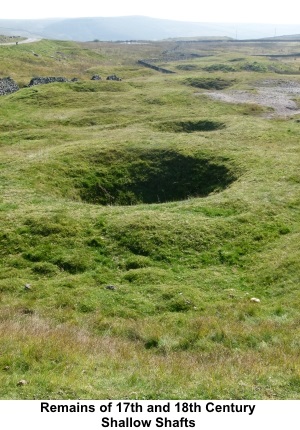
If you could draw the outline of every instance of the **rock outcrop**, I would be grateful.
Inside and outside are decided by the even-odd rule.
[[[5,95],[13,93],[19,90],[19,88],[15,81],[11,78],[9,77],[5,77],[7,78],[0,78],[0,95]]]

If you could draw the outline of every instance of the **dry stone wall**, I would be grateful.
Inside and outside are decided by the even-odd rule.
[[[35,77],[33,78],[32,78],[28,86],[29,87],[37,85],[52,83],[57,82],[68,82],[68,80],[66,78],[62,77]]]
[[[38,85],[42,85],[51,83],[62,82],[76,82],[78,81],[77,77],[70,80],[64,77],[33,77],[30,81],[27,87],[32,87]],[[19,90],[18,84],[10,77],[0,78],[0,96],[10,94],[15,92]],[[106,79],[110,80],[120,81],[123,80],[115,75],[110,75]],[[95,80],[101,80],[101,77],[99,75],[95,75],[90,79]]]
[[[0,95],[4,95],[13,93],[19,90],[19,88],[15,81],[11,78],[9,77],[4,78],[0,79]]]
[[[138,64],[140,64],[146,67],[153,69],[162,73],[170,74],[175,73],[174,71],[170,71],[170,70],[159,67],[149,62],[149,60],[138,60]]]

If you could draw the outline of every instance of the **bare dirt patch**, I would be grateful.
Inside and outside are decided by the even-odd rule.
[[[272,112],[264,113],[263,116],[270,118],[278,116],[286,117],[291,115],[300,114],[300,109],[298,104],[292,99],[300,96],[300,83],[295,81],[285,80],[265,80],[254,84],[251,90],[229,90],[225,92],[216,91],[203,93],[214,99],[232,103],[252,103],[274,109]]]

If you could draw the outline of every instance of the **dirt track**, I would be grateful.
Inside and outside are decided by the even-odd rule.
[[[278,116],[283,116],[283,117],[300,114],[299,104],[297,104],[292,98],[300,98],[300,82],[285,80],[264,80],[266,81],[257,82],[253,85],[253,89],[249,90],[231,90],[224,92],[205,92],[205,94],[215,99],[231,103],[252,103],[272,108],[272,112],[265,113],[264,116],[270,118]]]
[[[37,42],[38,41],[42,39],[36,38],[29,38],[21,41],[18,41],[18,45],[21,44]],[[7,43],[0,43],[0,45],[16,45],[16,42],[9,42]]]

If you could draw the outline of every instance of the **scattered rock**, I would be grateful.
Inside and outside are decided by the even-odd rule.
[[[29,383],[25,380],[23,379],[19,381],[18,380],[17,386],[24,386],[28,384]]]
[[[2,369],[5,371],[6,371],[10,370],[10,366],[6,366]]]
[[[116,287],[112,285],[109,285],[105,287],[107,290],[116,290]]]
[[[260,299],[253,297],[249,300],[253,303],[260,303]]]
[[[97,74],[96,74],[92,76],[91,80],[101,80],[101,77]]]
[[[19,88],[15,81],[11,78],[9,77],[4,78],[0,79],[0,95],[4,95],[13,93],[19,90]]]
[[[31,284],[27,283],[26,283],[24,287],[25,290],[30,290],[31,288]]]
[[[118,77],[114,74],[113,75],[109,75],[106,79],[106,80],[121,81],[122,79]]]

